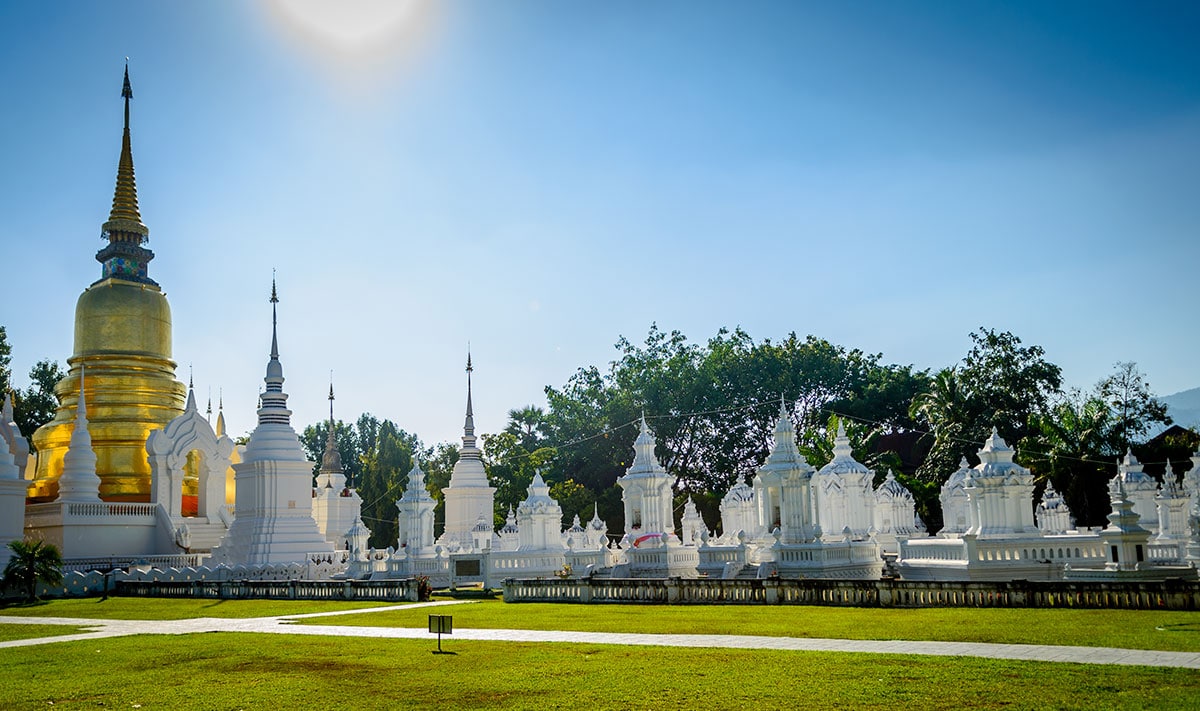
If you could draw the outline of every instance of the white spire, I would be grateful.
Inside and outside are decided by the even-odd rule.
[[[261,404],[258,412],[259,424],[280,424],[290,426],[291,411],[287,408],[288,395],[282,389],[284,381],[283,371],[279,356],[277,333],[277,305],[279,301],[274,277],[273,277],[270,301],[272,308],[272,340],[270,357],[264,380],[266,388],[260,397]]]
[[[470,350],[468,350],[467,364],[466,367],[468,391],[467,393],[466,412],[464,424],[464,433],[463,437],[464,449],[469,448],[475,449],[476,441],[474,431],[471,376],[473,371],[472,360]]]
[[[85,367],[81,365],[80,380],[80,388],[75,422],[67,451],[64,456],[63,471],[59,479],[59,495],[56,501],[67,502],[97,502],[101,500],[99,495],[100,479],[96,472],[97,457],[92,447],[87,419],[85,389]]]
[[[21,479],[20,470],[15,461],[15,458],[9,447],[7,440],[3,437],[0,437],[0,479],[8,479],[12,480]],[[0,426],[5,424],[2,420]]]
[[[218,412],[215,433],[218,437],[224,436],[226,433],[226,426],[223,413],[223,392],[219,391],[219,399]]]

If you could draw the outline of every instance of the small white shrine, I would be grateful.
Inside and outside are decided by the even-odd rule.
[[[699,559],[694,545],[684,545],[676,534],[673,516],[673,503],[675,478],[660,464],[654,451],[656,442],[643,413],[639,423],[639,433],[634,442],[634,461],[617,483],[621,487],[625,518],[625,533],[620,543],[621,555],[612,573],[613,577],[696,577]]]
[[[362,525],[360,518],[362,499],[350,484],[345,475],[337,442],[335,421],[333,415],[334,390],[331,383],[328,398],[330,402],[330,414],[326,444],[321,467],[316,478],[312,493],[313,516],[321,533],[338,549],[350,549],[351,528]]]

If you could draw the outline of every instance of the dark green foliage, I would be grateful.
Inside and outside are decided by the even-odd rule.
[[[39,582],[49,585],[56,585],[62,581],[62,561],[60,553],[54,545],[38,541],[29,541],[20,540],[9,543],[11,556],[3,572],[5,586],[25,592],[27,603],[36,601],[36,587]]]
[[[422,452],[423,446],[417,436],[405,432],[389,420],[380,420],[369,414],[363,414],[352,426],[338,420],[335,424],[338,448],[349,484],[355,488],[362,499],[362,518],[372,532],[368,545],[378,548],[394,546],[398,538],[396,501],[404,490],[413,462],[413,454]],[[325,422],[306,427],[300,438],[308,456],[315,462],[314,477],[319,469],[326,445],[329,423]]]
[[[57,362],[44,358],[31,368],[29,375],[31,383],[29,387],[15,392],[14,403],[14,418],[23,434],[28,438],[41,426],[53,419],[59,403],[55,391],[55,385],[68,374],[60,368]],[[32,438],[30,444],[32,448]]]

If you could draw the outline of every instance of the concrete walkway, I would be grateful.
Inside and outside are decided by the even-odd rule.
[[[617,633],[502,629],[457,629],[442,641],[451,647],[464,641],[536,642],[622,645],[874,653],[940,656],[959,656],[1036,661],[1174,667],[1200,669],[1200,652],[1178,652],[1092,647],[1002,644],[958,642],[825,639],[762,636]],[[441,602],[274,617],[237,619],[201,618],[182,620],[103,620],[68,618],[0,616],[0,624],[43,624],[82,627],[84,633],[0,642],[0,648],[6,648],[144,634],[187,634],[205,632],[242,632],[276,634],[435,640],[426,629],[293,624],[298,619],[467,604],[471,601],[446,601]]]

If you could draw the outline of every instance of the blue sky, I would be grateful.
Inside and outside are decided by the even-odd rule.
[[[501,429],[508,409],[543,402],[542,387],[563,384],[578,366],[608,363],[619,334],[640,342],[652,321],[702,342],[722,326],[742,326],[758,339],[810,333],[922,368],[951,365],[968,350],[970,330],[988,325],[1043,346],[1072,386],[1089,387],[1121,360],[1137,361],[1161,395],[1200,385],[1194,315],[1200,226],[1200,6],[1186,2],[513,2],[383,3],[410,13],[367,18],[371,36],[343,16],[303,20],[301,2],[6,3],[0,6],[0,57],[8,99],[0,108],[0,184],[6,291],[0,323],[8,327],[18,384],[35,360],[70,356],[74,300],[98,275],[99,227],[108,214],[120,142],[122,65],[128,54],[134,90],[133,143],[142,213],[156,258],[149,268],[172,302],[180,379],[192,364],[199,396],[222,391],[231,430],[248,431],[269,345],[269,280],[276,268],[280,287],[280,344],[297,426],[323,417],[329,370],[333,369],[341,418],[371,411],[434,443],[460,434],[467,342],[475,354],[476,419],[483,432]]]

